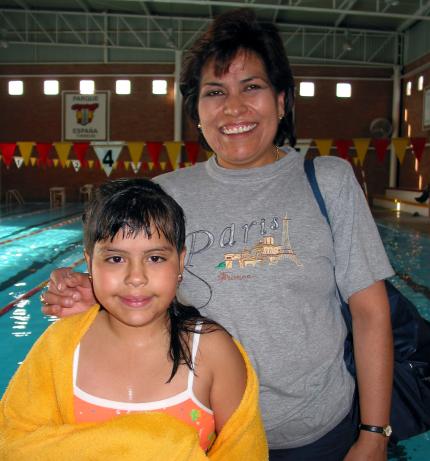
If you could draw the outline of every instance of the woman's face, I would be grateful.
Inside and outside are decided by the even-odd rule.
[[[223,167],[234,169],[259,167],[273,162],[276,157],[276,149],[273,143],[277,130],[280,117],[284,115],[284,93],[276,94],[267,75],[263,61],[254,53],[240,51],[232,61],[226,73],[220,76],[216,76],[213,61],[208,61],[202,70],[199,94],[198,110],[202,132],[206,140],[217,156],[218,164]]]

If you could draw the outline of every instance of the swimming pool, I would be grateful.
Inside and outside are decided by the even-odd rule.
[[[0,209],[0,335],[1,339],[0,358],[2,369],[0,376],[0,395],[2,395],[10,378],[36,339],[54,319],[41,314],[39,296],[41,288],[52,270],[57,267],[73,265],[79,271],[85,270],[81,240],[81,221],[82,205],[76,204],[61,208],[49,209],[47,203],[33,207],[19,207],[12,209]],[[397,226],[379,222],[378,227],[388,255],[397,275],[391,280],[405,295],[415,303],[422,315],[430,320],[430,236],[416,231],[405,230]],[[430,432],[399,444],[390,454],[390,461],[428,461],[430,457]]]

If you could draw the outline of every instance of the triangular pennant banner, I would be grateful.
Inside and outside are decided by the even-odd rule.
[[[350,160],[349,150],[350,148],[353,144],[352,140],[348,139],[339,139],[334,141],[338,152],[342,158],[346,160]]]
[[[122,150],[124,143],[122,142],[92,142],[91,144],[95,151],[101,165],[107,176],[109,176],[114,168],[120,154]]]
[[[171,141],[169,142],[165,142],[164,144],[166,148],[171,165],[174,170],[178,167],[180,160],[180,155],[181,151],[182,143],[181,141]]]
[[[362,167],[363,166],[365,158],[367,154],[370,143],[370,138],[354,138],[353,141],[356,150],[357,158]]]
[[[315,139],[315,145],[316,143],[318,149],[321,156],[326,156],[330,154],[330,152],[332,144],[332,139]]]
[[[124,162],[124,167],[127,172],[130,168],[130,163],[132,162],[128,161],[124,161],[123,164]]]
[[[66,166],[66,162],[68,158],[72,144],[73,143],[67,142],[59,142],[53,144],[55,148],[58,157],[63,168]]]
[[[52,143],[36,143],[36,151],[38,152],[39,156],[39,164],[42,165],[46,165],[48,156],[49,153],[52,148]]]
[[[24,160],[24,164],[27,166],[29,163],[32,151],[35,144],[35,142],[17,142],[17,145]]]
[[[190,161],[193,166],[196,162],[198,157],[199,149],[199,143],[195,142],[185,142],[185,149],[188,157],[189,163]]]
[[[309,149],[311,142],[311,140],[302,140],[296,144],[294,148],[298,151],[299,151],[302,156],[305,157]]]
[[[159,158],[162,147],[163,146],[161,142],[147,142],[146,145],[148,152],[152,162],[155,165],[152,167],[156,167],[159,163]]]
[[[418,137],[414,138],[411,138],[411,141],[412,149],[418,161],[420,161],[422,157],[426,142],[426,138],[422,137]]]
[[[401,164],[402,164],[405,156],[405,153],[409,143],[409,139],[407,138],[392,138],[392,147],[396,156]]]
[[[95,161],[93,160],[89,160],[88,163],[88,168],[91,169],[94,167]]]
[[[373,143],[376,151],[377,157],[380,163],[383,163],[386,155],[387,148],[391,141],[389,138],[379,138],[377,139],[373,139]]]
[[[18,167],[16,168],[21,168],[24,163],[24,159],[20,156],[14,156],[13,158],[16,166]]]
[[[77,172],[80,170],[81,166],[81,161],[76,159],[72,159],[71,162],[73,167],[76,173]]]
[[[130,162],[130,164],[134,173],[137,174],[139,171],[141,167],[142,163],[142,162],[138,161],[136,165],[134,162]]]
[[[74,143],[73,145],[73,149],[75,152],[82,167],[85,167],[87,162],[86,163],[85,157],[89,147],[89,143],[84,143],[78,142],[80,143]]]
[[[130,157],[132,161],[135,165],[137,165],[141,159],[143,150],[145,143],[143,142],[128,142],[127,145],[130,155]]]
[[[214,155],[213,151],[206,151],[208,150],[205,151],[206,157],[208,160]]]
[[[31,166],[35,167],[33,166],[35,166],[37,162],[37,158],[35,157],[30,157],[30,162]]]
[[[0,151],[1,151],[3,155],[2,156],[3,161],[7,167],[9,167],[13,159],[14,154],[16,147],[16,143],[0,143]]]
[[[60,163],[60,160],[58,159],[51,159],[53,160],[53,164],[56,169]]]
[[[167,162],[160,162],[160,167],[162,171],[165,171],[167,167]]]
[[[152,171],[153,170],[155,165],[154,164],[153,162],[148,162],[147,165],[148,163],[148,167],[149,171]]]

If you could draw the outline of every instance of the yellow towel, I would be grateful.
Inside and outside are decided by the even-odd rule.
[[[198,461],[203,460],[222,461],[267,461],[268,451],[258,404],[258,383],[256,375],[246,354],[240,344],[236,343],[244,358],[247,370],[247,386],[241,403],[224,427],[207,456],[200,447],[197,431],[186,424],[166,414],[156,413],[129,414],[101,423],[75,424],[73,406],[72,360],[75,348],[97,314],[99,306],[95,306],[87,312],[57,321],[39,338],[11,381],[0,403],[0,459],[6,461],[110,460],[133,461]]]

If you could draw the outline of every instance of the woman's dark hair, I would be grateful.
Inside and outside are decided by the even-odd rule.
[[[217,17],[206,32],[197,40],[188,52],[184,60],[180,81],[180,89],[184,99],[185,108],[194,123],[199,123],[198,107],[201,73],[204,66],[209,60],[214,60],[216,75],[222,75],[227,72],[230,64],[240,50],[256,53],[261,58],[265,66],[268,77],[276,93],[285,92],[285,114],[279,124],[274,143],[279,146],[283,145],[287,137],[291,146],[295,145],[296,141],[292,110],[294,102],[294,81],[288,59],[280,36],[276,27],[270,23],[260,23],[251,9],[240,9],[227,12]],[[199,129],[200,142],[206,149],[210,148]]]
[[[132,238],[141,233],[150,239],[153,231],[163,236],[181,253],[185,247],[185,220],[184,213],[180,205],[157,184],[148,179],[128,179],[124,178],[107,182],[103,184],[96,190],[93,198],[88,204],[83,215],[84,247],[91,260],[95,244],[100,241],[113,240],[118,232],[122,232],[124,237]],[[183,305],[175,297],[168,309],[168,313],[170,321],[170,356],[173,362],[172,371],[168,383],[174,377],[180,364],[184,363],[193,370],[191,353],[188,345],[189,333],[195,332],[196,322],[201,322],[205,325],[217,325],[216,323],[203,317],[195,307]]]

